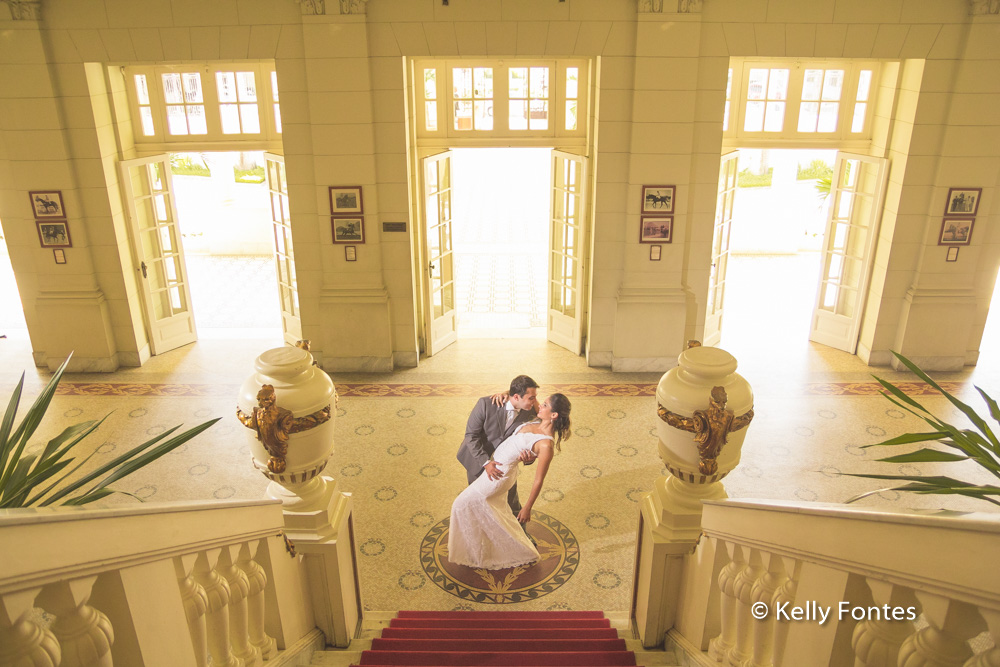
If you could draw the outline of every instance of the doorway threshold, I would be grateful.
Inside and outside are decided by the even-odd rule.
[[[282,332],[280,328],[199,328],[198,333],[199,339],[204,340],[260,339],[274,339],[280,341],[284,344]]]

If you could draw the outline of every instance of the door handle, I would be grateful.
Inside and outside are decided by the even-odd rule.
[[[142,261],[140,265],[141,270],[143,277],[143,278],[147,278],[147,267],[144,261]]]
[[[434,264],[432,261],[428,266],[428,270],[432,272],[434,269]]]

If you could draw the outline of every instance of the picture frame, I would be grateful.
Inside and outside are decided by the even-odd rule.
[[[331,226],[333,243],[338,244],[349,244],[356,245],[365,243],[365,239],[364,220],[363,216],[331,216]]]
[[[673,216],[642,216],[640,226],[640,243],[660,244],[667,243],[672,243],[672,230]]]
[[[943,218],[941,230],[939,237],[938,245],[969,245],[971,241],[972,231],[975,220],[974,218],[969,217],[967,218]]]
[[[661,259],[662,245],[651,245],[650,250],[650,261],[660,261]]]
[[[54,260],[56,264],[66,264],[67,262],[65,253],[64,249],[53,249]]]
[[[975,217],[978,209],[979,201],[981,196],[982,188],[950,188],[946,202],[945,216],[954,216]]]
[[[661,214],[674,212],[675,186],[671,185],[643,185],[642,192],[641,210],[642,214],[652,213]]]
[[[44,191],[31,191],[28,193],[35,219],[66,219],[66,215],[63,201],[61,191],[51,190]]]
[[[36,225],[41,247],[46,248],[61,248],[72,247],[72,243],[67,221],[65,220],[36,220]]]
[[[953,262],[957,261],[958,256],[960,248],[959,246],[950,246],[947,250],[946,258],[946,262]]]
[[[331,215],[363,214],[362,186],[329,186],[329,192],[331,211]]]
[[[348,262],[353,262],[357,261],[357,251],[356,246],[352,245],[346,245],[345,248],[345,260]]]

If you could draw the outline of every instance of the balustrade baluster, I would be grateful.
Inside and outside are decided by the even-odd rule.
[[[174,564],[196,661],[197,667],[208,667],[208,652],[206,622],[206,613],[208,605],[208,596],[203,586],[194,580],[192,573],[198,554],[188,554],[174,559]]]
[[[986,609],[980,608],[980,612],[989,630],[994,645],[991,649],[969,659],[962,667],[1000,667],[1000,611],[991,609]]]
[[[230,622],[229,613],[230,588],[226,580],[215,568],[221,554],[221,549],[214,549],[198,554],[194,569],[194,580],[205,588],[208,604],[206,615],[207,641],[213,667],[243,667],[243,662],[232,654],[230,645],[229,626]]]
[[[973,654],[966,641],[985,629],[985,623],[974,606],[934,594],[916,590],[915,594],[920,603],[928,625],[905,639],[899,651],[898,667],[962,667]]]
[[[62,655],[60,667],[112,667],[111,647],[114,641],[114,631],[109,619],[105,614],[87,604],[97,577],[92,576],[53,584],[43,588],[37,599],[38,605],[56,617],[51,627],[52,632],[59,641]]]
[[[260,653],[263,660],[269,660],[275,656],[277,651],[275,639],[268,636],[265,630],[265,597],[264,592],[267,582],[266,572],[254,558],[250,544],[243,544],[240,550],[237,565],[248,577],[249,589],[247,600],[248,624],[249,641]],[[259,548],[261,543],[254,545]]]
[[[719,575],[718,584],[720,591],[720,614],[721,630],[720,635],[711,640],[709,647],[709,656],[719,662],[725,660],[736,641],[736,599],[734,591],[735,581],[737,577],[747,565],[743,558],[743,553],[739,546],[729,543],[725,543],[725,547],[730,555],[730,561],[722,570]]]
[[[855,667],[896,667],[900,649],[905,639],[913,633],[913,623],[909,620],[888,620],[880,615],[877,617],[873,614],[858,623],[853,631],[852,646],[855,656]],[[901,607],[920,607],[911,590],[885,582],[868,578],[867,583],[871,591],[874,602],[879,608],[887,604],[890,608]]]
[[[0,665],[30,665],[34,667],[54,667],[61,663],[61,651],[58,640],[50,630],[42,626],[29,616],[40,588],[34,588],[10,593],[0,596]]]
[[[230,589],[230,600],[229,604],[230,620],[230,640],[232,649],[235,656],[243,661],[245,667],[258,667],[262,661],[260,651],[250,643],[248,631],[247,597],[249,593],[249,582],[247,574],[235,564],[240,545],[233,545],[223,549],[219,565],[220,572],[226,579]]]
[[[747,667],[772,667],[773,639],[773,630],[775,611],[775,607],[772,603],[777,590],[783,585],[788,578],[785,571],[784,563],[780,556],[764,552],[759,555],[765,568],[763,576],[759,577],[751,589],[751,604],[761,603],[768,606],[768,614],[762,619],[756,620],[753,625],[753,637],[752,658]]]
[[[736,631],[735,644],[729,651],[728,658],[730,667],[742,667],[752,656],[753,628],[754,620],[751,614],[751,594],[753,586],[764,573],[759,552],[748,548],[747,566],[738,573],[734,581],[733,588],[736,601]]]
[[[796,594],[799,575],[801,570],[801,561],[796,561],[792,567],[791,573],[787,573],[784,582],[774,593],[771,603],[771,610],[775,615],[773,627],[773,640],[772,661],[773,665],[781,665],[789,628],[789,622],[776,617],[776,610],[780,604],[793,602]]]

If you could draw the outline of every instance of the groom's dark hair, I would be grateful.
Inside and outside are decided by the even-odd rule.
[[[508,392],[510,396],[516,395],[523,396],[529,388],[538,388],[539,386],[533,379],[526,375],[519,375],[512,380]]]

